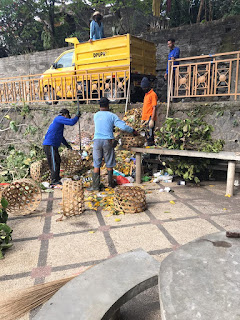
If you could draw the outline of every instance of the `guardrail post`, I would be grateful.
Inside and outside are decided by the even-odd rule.
[[[236,74],[235,89],[235,100],[237,100],[238,89],[238,85],[239,69],[239,60],[240,56],[238,52],[237,56],[236,65]]]
[[[141,182],[141,154],[142,153],[138,152],[136,154],[136,183],[140,184]]]

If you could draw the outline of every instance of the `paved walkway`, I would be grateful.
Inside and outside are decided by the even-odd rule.
[[[171,193],[159,193],[159,185],[152,183],[148,183],[144,185],[148,191],[147,198],[148,210],[141,214],[110,216],[108,212],[86,210],[83,215],[58,222],[61,199],[61,190],[56,190],[52,193],[44,193],[42,202],[37,212],[29,216],[21,217],[10,217],[9,224],[13,229],[13,236],[14,246],[6,252],[5,260],[0,261],[0,286],[2,294],[15,290],[77,274],[87,268],[113,256],[140,247],[160,261],[179,246],[206,234],[240,228],[240,208],[239,204],[240,194],[238,190],[233,198],[225,198],[225,182],[205,182],[202,187],[178,186],[174,183],[166,183],[165,186],[169,186],[175,191]],[[140,319],[160,320],[157,288],[153,288],[135,298],[124,306],[122,311],[123,319],[129,320]],[[116,217],[122,221],[115,221]],[[29,316],[21,319],[27,320]]]

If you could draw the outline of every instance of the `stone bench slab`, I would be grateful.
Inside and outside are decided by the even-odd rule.
[[[91,320],[110,319],[123,304],[131,299],[141,292],[151,287],[157,285],[160,263],[144,251],[140,249],[135,251],[125,253],[105,261],[93,267],[75,278],[62,287],[42,308],[34,318],[34,320]]]
[[[160,300],[162,320],[240,320],[240,238],[227,238],[224,232],[218,233],[206,236],[183,246],[168,256],[161,264],[159,278]]]

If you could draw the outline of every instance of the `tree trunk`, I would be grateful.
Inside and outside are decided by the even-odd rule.
[[[212,0],[209,0],[209,21],[212,21],[213,19],[213,13]]]
[[[200,4],[198,14],[196,23],[197,22],[198,24],[201,20],[201,15],[204,7],[204,3],[205,1],[204,0],[200,0]]]

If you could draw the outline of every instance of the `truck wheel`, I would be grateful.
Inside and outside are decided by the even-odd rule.
[[[108,99],[111,103],[115,103],[117,104],[121,102],[121,99],[118,98],[121,98],[123,96],[123,92],[119,90],[115,91],[115,84],[113,84],[112,87],[113,94],[111,97],[111,89],[109,89],[104,91],[104,95],[103,96],[107,98],[108,98]]]
[[[55,92],[53,88],[49,87],[49,91],[50,91],[49,93],[47,89],[45,93],[45,89],[44,92],[44,93],[43,97],[45,101],[46,104],[49,105],[56,104],[59,102],[57,101],[53,101],[52,103],[52,100],[55,100]],[[47,88],[46,86],[45,88]]]

